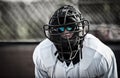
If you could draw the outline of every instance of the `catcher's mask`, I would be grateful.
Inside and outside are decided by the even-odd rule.
[[[82,43],[86,34],[88,33],[89,29],[89,22],[87,20],[83,19],[80,12],[71,6],[70,5],[66,5],[60,8],[54,13],[49,22],[49,25],[44,25],[44,32],[47,38],[49,38],[55,45],[58,51],[57,52],[59,56],[60,60],[65,61],[70,61],[74,59],[79,52],[80,55],[82,59]],[[70,32],[68,33],[73,33],[72,37],[68,38],[64,38],[61,36],[65,30],[68,31]]]

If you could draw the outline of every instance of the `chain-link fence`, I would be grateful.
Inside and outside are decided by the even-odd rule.
[[[92,30],[89,32],[95,35],[101,39],[108,40],[120,40],[120,21],[119,23],[120,17],[120,1],[110,0],[99,0],[101,1],[95,0],[33,0],[35,1],[30,0],[29,2],[22,0],[17,1],[13,0],[2,0],[4,1],[0,1],[0,41],[27,41],[37,41],[42,39],[45,38],[43,31],[43,25],[48,23],[49,19],[56,9],[61,6],[65,4],[69,4],[74,6],[80,9],[81,12],[85,19],[88,19],[86,20],[90,21],[90,29]]]

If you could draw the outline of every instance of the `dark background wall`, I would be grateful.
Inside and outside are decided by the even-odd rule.
[[[1,42],[0,45],[0,78],[34,78],[34,65],[32,60],[32,56],[34,49],[39,42]],[[120,61],[119,63],[120,56],[119,58],[120,54],[120,42],[106,42],[104,43],[111,47],[115,54],[117,62],[119,76],[120,78]]]
[[[33,44],[27,43],[28,44],[24,43],[5,43],[1,44],[0,42],[0,78],[34,78],[34,67],[33,63],[32,58],[33,51],[35,47],[37,44]]]

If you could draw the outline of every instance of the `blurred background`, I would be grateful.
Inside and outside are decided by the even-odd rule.
[[[52,15],[56,9],[57,9],[61,6],[67,4],[72,5],[80,10],[84,18],[88,20],[90,23],[90,33],[94,35],[104,42],[106,44],[111,47],[115,54],[117,62],[118,68],[118,73],[119,75],[120,67],[119,59],[120,51],[120,0],[0,0],[0,63],[0,78],[34,78],[34,65],[32,61],[32,56],[34,49],[39,42],[45,38],[43,31],[43,26],[44,24],[48,24],[49,19]]]

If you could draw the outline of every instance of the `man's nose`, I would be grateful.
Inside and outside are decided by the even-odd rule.
[[[70,32],[65,29],[63,33],[67,34],[68,33]]]

